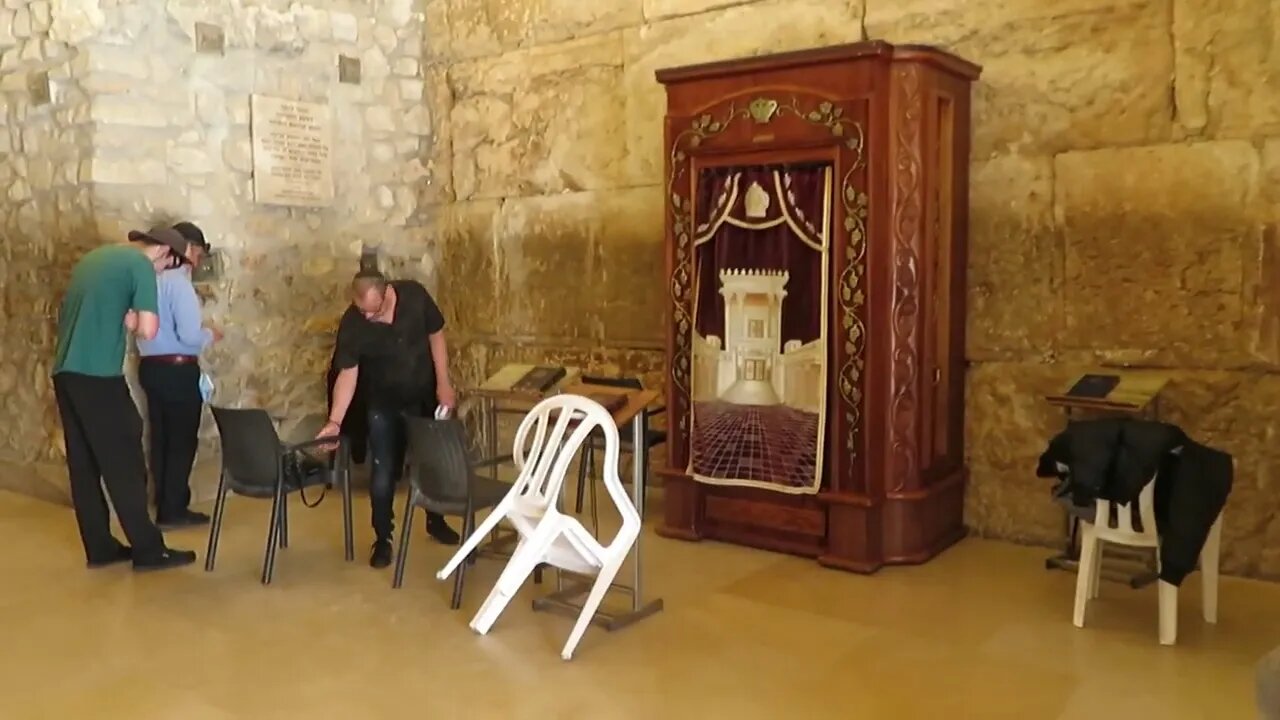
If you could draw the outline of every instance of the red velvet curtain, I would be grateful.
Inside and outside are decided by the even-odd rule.
[[[695,204],[695,237],[701,241],[694,250],[697,300],[694,324],[699,335],[724,337],[724,308],[719,275],[723,270],[759,270],[786,271],[789,275],[781,316],[782,332],[780,344],[796,339],[806,344],[822,336],[822,307],[823,255],[821,250],[829,221],[829,165],[804,164],[705,168],[699,173]],[[760,200],[767,195],[767,206]],[[740,224],[762,226],[749,228]]]

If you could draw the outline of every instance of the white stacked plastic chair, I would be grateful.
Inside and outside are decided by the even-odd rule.
[[[1136,547],[1154,548],[1158,559],[1160,545],[1154,511],[1154,489],[1156,481],[1154,477],[1141,491],[1137,500],[1141,530],[1133,527],[1131,505],[1115,504],[1106,500],[1097,500],[1094,523],[1081,522],[1081,550],[1077,578],[1073,623],[1077,627],[1084,627],[1088,601],[1099,596],[1104,542]],[[1217,623],[1217,614],[1222,513],[1212,526],[1200,555],[1203,615],[1205,622]],[[1165,646],[1176,643],[1178,587],[1158,579],[1159,642]],[[1116,527],[1110,525],[1111,511],[1115,507]]]
[[[526,415],[515,435],[513,458],[519,474],[510,492],[472,533],[436,577],[443,580],[453,573],[500,521],[506,520],[516,528],[520,538],[514,553],[469,626],[478,634],[486,634],[537,565],[543,563],[578,574],[595,577],[582,611],[562,651],[562,658],[568,661],[641,531],[641,518],[618,476],[620,436],[608,410],[590,399],[574,395],[558,395],[542,401]],[[604,485],[621,515],[621,529],[607,545],[602,545],[578,520],[559,511],[559,499],[567,473],[580,447],[598,426],[605,436]]]

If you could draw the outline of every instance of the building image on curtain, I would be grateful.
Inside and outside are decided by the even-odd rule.
[[[788,493],[816,493],[821,485],[827,378],[828,257],[832,184],[829,164],[703,168],[695,192],[694,309],[691,393],[693,406],[689,474],[704,483],[761,487]]]

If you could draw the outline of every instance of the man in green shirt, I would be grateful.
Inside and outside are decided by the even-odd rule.
[[[59,313],[57,350],[53,368],[53,385],[63,429],[73,505],[89,568],[96,568],[131,560],[135,570],[158,570],[194,563],[196,553],[167,548],[161,533],[148,515],[145,462],[142,449],[142,422],[123,374],[127,331],[144,338],[153,338],[158,329],[156,273],[183,260],[187,242],[180,233],[169,228],[159,228],[146,232],[131,231],[128,245],[108,245],[91,250],[76,265]],[[131,547],[122,544],[112,535],[103,484],[107,490]]]

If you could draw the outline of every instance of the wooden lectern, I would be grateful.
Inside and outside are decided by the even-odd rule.
[[[668,95],[665,131],[669,450],[662,535],[689,540],[710,538],[814,557],[823,565],[870,573],[883,565],[924,562],[963,536],[962,514],[966,474],[963,449],[965,282],[971,85],[981,68],[937,49],[876,41],[658,71]]]

